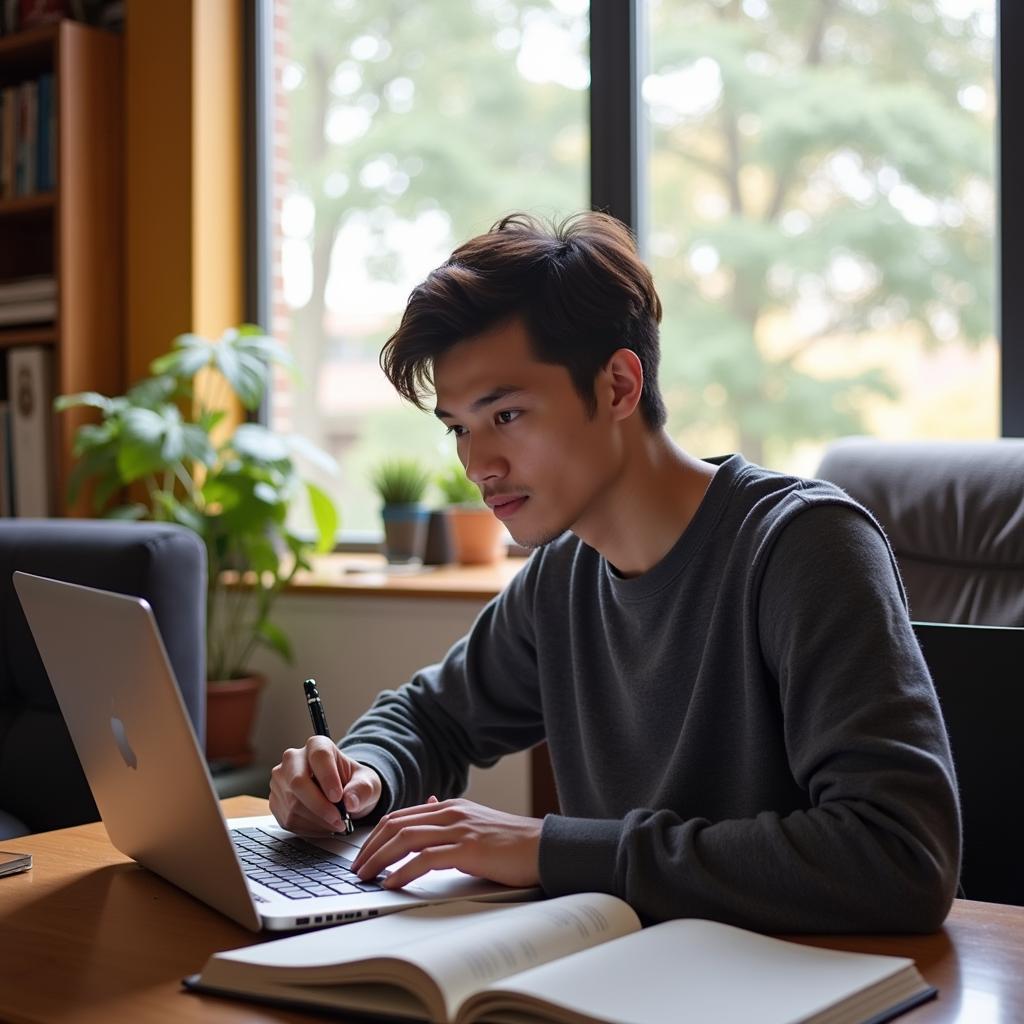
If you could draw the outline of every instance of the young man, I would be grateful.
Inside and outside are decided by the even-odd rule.
[[[647,920],[693,915],[771,931],[926,931],[938,928],[950,906],[959,870],[959,816],[950,753],[932,685],[912,632],[892,552],[875,520],[834,486],[766,471],[734,455],[702,462],[670,441],[657,382],[660,299],[627,231],[610,217],[588,212],[552,229],[516,214],[459,248],[412,293],[399,328],[384,348],[381,366],[402,395],[422,406],[433,389],[438,419],[454,434],[466,472],[517,541],[538,550],[447,656],[396,691],[384,691],[337,746],[322,737],[287,752],[272,773],[271,808],[284,828],[326,832],[341,825],[333,800],[375,826],[355,865],[366,878],[415,851],[388,881],[399,887],[431,868],[452,867],[514,885],[538,884],[550,895],[599,889],[624,897]],[[550,749],[562,813],[538,821],[459,800],[470,764],[484,765],[545,739]]]

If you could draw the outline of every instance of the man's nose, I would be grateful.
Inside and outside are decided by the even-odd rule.
[[[467,477],[479,486],[502,478],[508,471],[508,462],[495,445],[487,439],[476,436],[469,440],[465,455],[464,464]]]

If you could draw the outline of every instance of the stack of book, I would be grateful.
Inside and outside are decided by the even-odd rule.
[[[57,307],[57,290],[56,279],[51,276],[37,276],[0,281],[0,328],[21,325],[44,323],[51,323],[56,319]]]
[[[46,72],[35,79],[8,86],[0,92],[0,198],[7,199],[54,190],[56,177],[55,154],[55,110],[53,73]]]

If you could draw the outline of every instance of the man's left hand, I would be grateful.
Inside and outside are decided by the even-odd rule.
[[[372,879],[390,865],[412,853],[418,854],[391,873],[382,884],[389,889],[404,886],[432,869],[457,868],[471,875],[518,887],[539,885],[539,850],[542,821],[503,812],[462,799],[438,801],[432,796],[427,803],[394,811],[384,816],[367,838],[353,864],[354,869],[363,879]]]

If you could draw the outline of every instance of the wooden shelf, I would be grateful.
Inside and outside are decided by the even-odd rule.
[[[55,189],[0,201],[0,280],[38,276],[55,277],[60,309],[55,322],[0,327],[0,353],[21,344],[49,347],[53,396],[88,391],[116,394],[122,390],[123,190],[122,126],[123,122],[122,40],[118,35],[69,19],[0,38],[0,87],[35,80],[44,73],[53,74]],[[75,429],[94,418],[86,408],[51,414],[54,496],[50,514],[91,515],[87,494],[70,510],[64,502],[72,466]]]
[[[56,194],[53,192],[35,193],[35,194],[6,199],[0,199],[0,217],[21,217],[37,215],[41,213],[52,213],[56,205]]]
[[[494,564],[466,566],[455,564],[409,567],[390,567],[382,555],[371,553],[330,553],[311,557],[312,571],[300,571],[286,589],[288,593],[306,596],[350,596],[487,601],[497,595],[526,563],[526,558],[513,556],[504,558]],[[229,587],[251,586],[253,580],[229,571],[224,573],[223,579]]]
[[[0,328],[0,348],[5,348],[22,345],[38,345],[57,344],[57,331],[55,325],[41,325],[43,326],[19,327],[8,327]]]
[[[438,599],[489,600],[499,592],[526,563],[524,558],[506,558],[492,565],[471,566],[449,565],[420,567],[408,570],[389,568],[383,556],[375,554],[331,554],[312,557],[313,572],[299,572],[289,588],[291,593],[349,595]]]
[[[60,31],[60,23],[0,36],[0,83],[6,83],[32,72],[53,62],[53,54]]]
[[[6,58],[18,53],[31,52],[38,52],[41,56],[45,56],[53,46],[58,36],[59,22],[39,27],[20,31],[0,36],[0,58]]]

